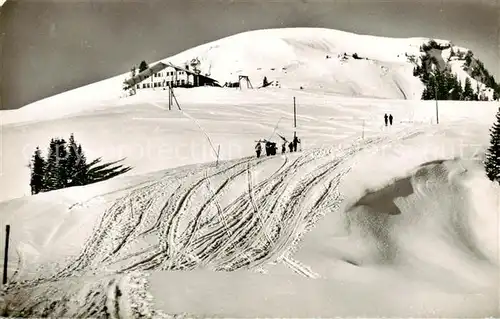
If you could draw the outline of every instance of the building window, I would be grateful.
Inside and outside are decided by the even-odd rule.
[[[146,84],[143,84],[143,88],[146,88]]]
[[[181,85],[185,85],[185,80],[181,80]]]

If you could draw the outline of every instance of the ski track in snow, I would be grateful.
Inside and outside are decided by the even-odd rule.
[[[131,310],[132,305],[149,303],[141,295],[147,294],[145,288],[139,293],[130,292],[130,281],[144,280],[142,273],[149,270],[191,270],[203,268],[221,271],[233,271],[239,269],[259,270],[268,264],[281,263],[299,275],[313,279],[322,277],[308,266],[291,257],[303,235],[325,214],[336,210],[343,199],[337,187],[352,165],[352,157],[359,151],[379,144],[408,138],[420,132],[403,130],[393,135],[360,140],[347,149],[334,148],[305,150],[299,153],[282,155],[282,163],[260,182],[255,182],[254,175],[261,167],[273,160],[279,160],[280,156],[256,158],[252,157],[222,163],[203,166],[199,170],[178,169],[158,181],[139,185],[117,200],[105,212],[78,256],[48,276],[9,284],[9,295],[42,290],[66,294],[58,301],[48,305],[41,297],[31,298],[22,308],[32,312],[41,307],[50,314],[67,314],[70,307],[66,292],[51,284],[69,281],[75,278],[106,278],[107,286],[99,281],[92,290],[85,281],[76,293],[81,294],[87,288],[90,295],[84,298],[84,304],[94,305],[92,309],[82,308],[86,316],[104,312],[111,318],[129,317],[135,310]],[[106,297],[99,295],[99,291],[107,291]]]

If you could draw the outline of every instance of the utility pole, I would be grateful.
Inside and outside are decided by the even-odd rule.
[[[296,137],[296,99],[295,97],[293,98],[294,104],[294,140]]]
[[[169,85],[169,111],[171,110],[172,100],[172,88],[170,84]]]
[[[435,84],[435,94],[436,110],[436,119],[438,125],[439,123],[439,111],[438,106],[437,89],[437,84]]]
[[[10,225],[6,225],[6,231],[4,257],[3,277],[3,284],[4,286],[7,282],[7,276],[8,256],[9,245],[10,229]]]
[[[363,120],[363,124],[362,135],[362,139],[364,140],[365,124],[365,120]]]
[[[220,152],[220,143],[218,146],[217,154],[216,167],[218,167],[219,158]]]

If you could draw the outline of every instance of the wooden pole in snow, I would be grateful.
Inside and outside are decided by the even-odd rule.
[[[4,257],[3,277],[3,284],[4,286],[7,282],[7,275],[8,257],[9,244],[10,230],[10,225],[6,225],[6,233]]]
[[[436,119],[438,125],[439,123],[439,117],[438,104],[437,89],[437,85],[435,85],[435,94],[436,110]]]
[[[172,97],[174,101],[175,99],[175,102],[179,110],[182,111],[182,110],[174,94],[173,89],[172,90]]]
[[[364,140],[364,136],[365,126],[365,120],[363,120],[362,136],[363,141]]]
[[[295,97],[293,98],[294,104],[294,139],[296,136],[296,99]]]
[[[169,111],[171,110],[172,100],[172,88],[170,84],[169,86]]]
[[[220,151],[220,143],[218,146],[217,154],[216,167],[218,166]]]

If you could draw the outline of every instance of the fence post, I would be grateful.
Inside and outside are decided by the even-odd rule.
[[[5,245],[4,258],[3,277],[3,284],[4,286],[7,282],[7,275],[8,257],[9,242],[10,232],[10,225],[6,225],[6,230]]]
[[[220,152],[220,143],[218,146],[217,154],[216,167],[218,167],[219,158]]]
[[[363,141],[364,140],[364,136],[365,126],[365,120],[363,120],[362,136]]]

